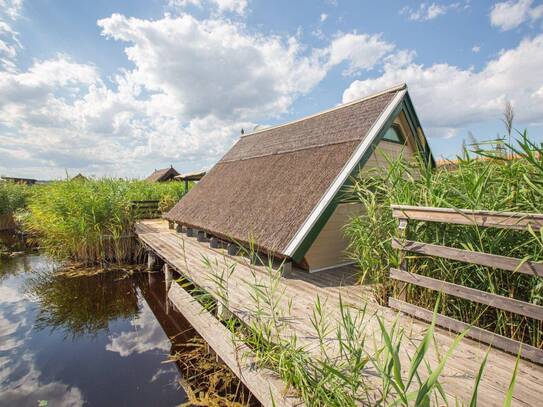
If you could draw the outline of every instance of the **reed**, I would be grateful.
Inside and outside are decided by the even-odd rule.
[[[428,167],[421,162],[407,162],[401,159],[389,160],[388,172],[371,171],[357,176],[349,192],[353,200],[362,204],[365,209],[364,215],[352,219],[344,230],[351,241],[349,252],[361,268],[360,281],[374,283],[375,298],[383,305],[393,290],[388,274],[390,267],[399,267],[397,253],[391,246],[391,239],[397,231],[397,221],[392,218],[390,205],[395,204],[542,213],[543,209],[543,148],[530,140],[524,131],[514,145],[505,144],[508,154],[497,154],[481,150],[465,151],[463,157],[459,157],[454,169]],[[543,261],[543,232],[503,230],[465,226],[436,224],[429,222],[417,222],[408,231],[408,239],[536,261]],[[543,282],[536,277],[451,261],[418,256],[408,256],[410,271],[439,279],[536,304],[543,304]],[[448,296],[443,298],[439,312],[538,347],[543,346],[542,323],[507,312]],[[408,287],[407,300],[431,310],[435,306],[437,293],[421,288]]]
[[[15,213],[16,211],[25,207],[28,198],[30,194],[30,187],[24,184],[21,184],[8,181],[0,182],[0,215],[7,215]]]
[[[419,341],[408,366],[402,366],[400,355],[413,345],[398,321],[386,321],[376,313],[371,313],[365,304],[359,307],[345,304],[341,299],[336,310],[318,298],[310,311],[313,331],[308,333],[309,337],[315,337],[319,347],[308,347],[290,328],[291,303],[280,286],[281,271],[259,259],[261,263],[266,265],[267,274],[265,278],[257,277],[255,273],[246,277],[250,295],[248,301],[251,320],[246,324],[233,315],[222,321],[237,337],[251,348],[261,366],[274,370],[299,396],[307,406],[320,406],[395,405],[399,406],[426,405],[460,405],[459,401],[448,398],[440,382],[440,378],[446,364],[465,334],[458,335],[448,350],[438,349],[434,337],[435,320],[428,328]],[[214,290],[215,304],[228,304],[228,279],[235,272],[235,266],[226,269],[219,264],[204,259]],[[471,405],[476,405],[479,382],[485,373],[486,357],[474,379],[471,391]],[[196,290],[193,294],[198,301],[204,301],[211,312],[217,308],[209,305],[210,295],[202,296],[202,290]],[[513,394],[516,371],[515,367],[512,377],[510,389]],[[431,362],[429,356],[432,349],[438,360]],[[371,329],[376,318],[379,328],[377,332]],[[508,404],[509,393],[505,396],[504,405]]]
[[[134,181],[114,179],[99,179],[97,180],[82,180],[60,181],[39,187],[29,198],[27,215],[23,217],[24,228],[47,253],[57,259],[67,259],[87,265],[94,264],[106,265],[110,263],[120,264],[134,262],[141,254],[137,243],[133,236],[133,228],[137,217],[131,207],[131,200],[159,200],[161,209],[167,211],[183,194],[183,185],[177,182],[165,183],[150,183],[143,181]]]

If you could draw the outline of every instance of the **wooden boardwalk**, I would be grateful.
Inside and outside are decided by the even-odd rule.
[[[216,273],[229,274],[227,289],[228,309],[248,324],[254,316],[254,307],[250,298],[251,292],[250,283],[270,284],[269,274],[266,267],[251,265],[245,257],[227,255],[225,250],[209,248],[209,244],[168,229],[167,222],[160,220],[147,220],[139,223],[136,228],[137,235],[144,244],[173,268],[219,299],[225,296],[224,289],[217,287]],[[310,350],[320,348],[310,319],[317,297],[325,304],[326,312],[332,323],[339,323],[339,301],[359,307],[367,304],[368,312],[380,315],[390,324],[398,313],[373,302],[369,288],[355,284],[356,269],[349,267],[311,274],[297,269],[283,275],[279,282],[279,288],[282,293],[282,303],[285,309],[290,304],[287,321],[289,332],[296,334],[300,342]],[[488,346],[465,338],[449,360],[440,380],[449,397],[468,405],[475,378]],[[501,406],[510,381],[516,357],[498,350],[491,349],[484,375],[479,387],[479,406]],[[512,405],[523,406],[543,406],[543,367],[521,359]],[[411,341],[407,341],[402,366],[408,367],[410,358],[428,325],[401,314],[400,323]],[[442,356],[453,342],[455,335],[437,328],[435,338],[439,352]],[[367,335],[378,335],[379,329],[375,318],[370,318],[366,330]],[[438,359],[433,349],[427,357],[430,364],[435,365]],[[328,340],[332,348],[337,341],[334,331]]]

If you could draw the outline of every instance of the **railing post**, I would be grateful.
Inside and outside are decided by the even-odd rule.
[[[403,242],[406,238],[407,234],[408,218],[400,218],[398,228],[398,239]],[[401,282],[396,283],[397,294],[397,298],[401,300],[406,301],[407,297],[407,283]],[[401,270],[408,271],[408,265],[406,257],[406,253],[403,249],[399,249],[399,260],[400,262],[399,266]]]

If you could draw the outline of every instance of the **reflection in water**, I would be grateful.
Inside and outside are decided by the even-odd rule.
[[[59,328],[67,335],[71,335],[73,338],[84,335],[96,335],[101,331],[108,331],[109,323],[117,319],[128,319],[138,315],[138,298],[133,280],[118,272],[105,272],[89,276],[71,277],[65,274],[53,273],[49,271],[35,272],[25,283],[25,290],[38,302],[40,307],[36,322],[36,329],[48,328],[52,331]]]
[[[217,364],[215,357],[201,340],[194,342],[195,332],[182,315],[169,305],[166,296],[165,282],[161,274],[138,274],[131,276],[123,272],[90,272],[66,273],[42,256],[36,254],[0,260],[0,406],[36,406],[41,402],[50,406],[118,406],[177,405],[188,400],[184,389],[188,390],[190,402],[196,405],[239,406],[243,404],[258,405],[239,381],[223,364]]]
[[[42,400],[50,406],[112,405],[176,405],[186,400],[184,392],[178,386],[179,374],[174,364],[164,364],[171,351],[172,345],[144,297],[152,296],[153,286],[149,287],[147,277],[127,277],[112,272],[91,276],[71,277],[55,272],[55,266],[37,254],[0,261],[0,405],[35,406]],[[164,285],[157,285],[155,296],[164,296]],[[181,318],[176,324],[184,324]],[[186,325],[180,330],[187,331]]]

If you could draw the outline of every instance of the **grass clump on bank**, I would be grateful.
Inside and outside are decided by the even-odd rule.
[[[353,218],[345,230],[351,240],[350,253],[362,270],[361,279],[375,283],[375,297],[384,305],[394,289],[388,276],[390,267],[399,267],[397,253],[391,246],[391,238],[396,235],[398,224],[392,217],[390,205],[394,204],[533,213],[543,213],[543,148],[530,141],[525,132],[514,146],[505,146],[510,150],[499,154],[480,151],[468,152],[456,162],[454,169],[428,167],[420,163],[408,163],[400,159],[390,162],[388,172],[377,171],[360,175],[355,181],[351,192],[354,200],[362,204],[366,212],[363,216]],[[535,261],[543,261],[543,231],[522,231],[441,224],[429,222],[410,222],[407,239]],[[543,282],[537,277],[437,258],[417,256],[408,256],[409,271],[442,280],[539,305],[543,304]],[[444,296],[439,309],[441,313],[538,347],[543,346],[542,322],[450,296]],[[407,290],[407,301],[432,310],[438,293],[411,285]]]
[[[3,182],[0,182],[0,215],[10,215],[21,209],[23,209],[26,205],[27,200],[30,194],[30,187],[24,184],[7,181]]]
[[[175,182],[163,183],[110,179],[84,180],[60,181],[42,186],[31,195],[28,201],[28,211],[23,220],[24,227],[47,253],[56,259],[66,259],[85,264],[129,263],[135,260],[139,254],[137,243],[133,237],[133,228],[136,220],[136,213],[132,210],[131,201],[138,200],[159,200],[161,210],[167,210],[180,199],[184,192],[182,183]]]

